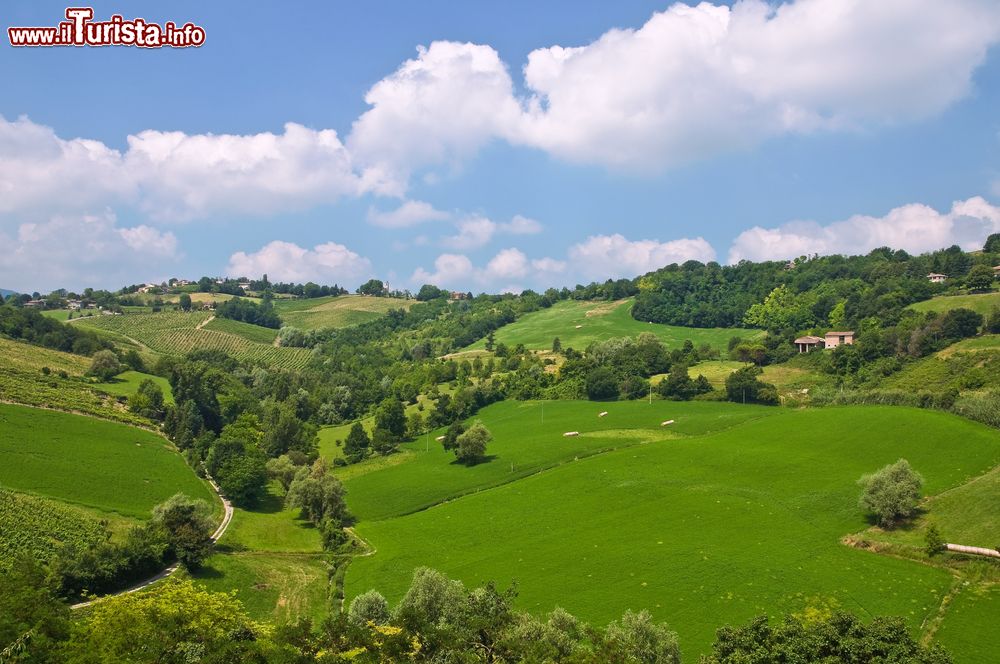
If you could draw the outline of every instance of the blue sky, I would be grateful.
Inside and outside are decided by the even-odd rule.
[[[668,2],[344,3],[94,2],[97,20],[116,13],[160,23],[191,21],[206,28],[207,43],[198,49],[12,48],[4,37],[0,51],[0,243],[0,286],[23,290],[117,286],[178,276],[232,274],[356,285],[372,275],[413,290],[425,281],[476,292],[564,285],[635,275],[673,261],[787,258],[806,253],[858,253],[886,243],[919,252],[956,243],[972,249],[1000,225],[1000,5],[989,0],[883,0],[799,0],[779,5],[753,1],[730,7],[718,2],[691,8]],[[3,26],[56,25],[66,4],[7,1],[0,10]]]

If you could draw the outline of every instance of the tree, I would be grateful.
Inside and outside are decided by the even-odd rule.
[[[458,438],[465,432],[465,428],[460,421],[455,420],[448,428],[442,441],[443,448],[447,451],[455,450],[458,446]]]
[[[966,277],[965,282],[968,289],[975,291],[986,291],[992,289],[993,277],[993,272],[991,268],[981,264],[972,267]]]
[[[417,294],[415,299],[419,301],[424,302],[448,295],[448,292],[429,284],[422,285]]]
[[[406,434],[406,423],[405,410],[401,401],[391,397],[384,400],[379,406],[375,413],[375,426],[388,432],[398,441],[403,439]]]
[[[677,634],[671,630],[663,623],[658,624],[654,623],[650,614],[646,610],[636,613],[630,610],[626,610],[620,621],[609,624],[604,636],[604,642],[599,653],[602,661],[607,661],[649,664],[680,664],[680,653]]]
[[[327,519],[343,524],[349,516],[344,498],[344,490],[339,480],[329,472],[329,464],[322,458],[316,461],[311,468],[301,468],[289,488],[286,498],[287,506],[299,508],[304,516],[317,526]]]
[[[838,612],[822,619],[808,622],[794,616],[787,616],[778,625],[770,625],[767,616],[757,617],[745,625],[736,627],[726,626],[717,631],[711,655],[703,659],[704,664],[743,664],[749,662],[822,662],[830,664],[865,664],[878,661],[883,664],[951,664],[952,660],[940,645],[924,646],[912,638],[902,618],[876,617],[867,625],[854,615],[844,612]]]
[[[485,458],[487,445],[492,439],[492,434],[484,424],[477,420],[469,429],[457,437],[457,446],[455,450],[456,459],[461,463],[472,465],[480,462]]]
[[[928,556],[932,557],[946,550],[946,542],[935,524],[931,524],[928,528],[925,534],[925,549]]]
[[[618,383],[613,372],[608,367],[598,367],[588,372],[585,381],[585,388],[589,399],[598,401],[605,400],[613,400],[618,398],[619,392]]]
[[[989,235],[984,245],[984,251],[988,253],[1000,253],[1000,233],[994,233]]]
[[[923,480],[920,474],[913,470],[905,459],[900,459],[896,463],[887,465],[874,474],[866,475],[859,479],[858,483],[863,490],[858,504],[874,515],[881,526],[890,528],[901,520],[912,516],[915,512],[920,499]]]
[[[142,379],[135,393],[129,397],[128,402],[129,410],[149,419],[159,419],[163,417],[164,411],[164,397],[161,388],[152,379]]]
[[[964,308],[959,308],[948,311],[941,319],[941,329],[944,336],[950,339],[962,339],[975,336],[978,332],[983,323],[983,316],[977,312]]]
[[[298,468],[292,461],[288,455],[282,455],[273,459],[269,459],[266,463],[266,469],[269,478],[277,480],[281,485],[284,491],[287,492],[298,470]]]
[[[15,652],[21,643],[27,657],[22,658],[16,655],[7,662],[56,662],[59,643],[68,637],[70,625],[70,610],[68,604],[61,600],[55,581],[42,564],[29,557],[5,560],[8,565],[0,574],[0,661],[5,661],[2,654],[4,649],[10,648]]]
[[[267,492],[267,484],[268,478],[267,461],[262,453],[255,449],[250,453],[230,458],[217,472],[215,478],[222,492],[236,504],[243,507],[255,505]]]
[[[351,601],[348,611],[348,621],[353,624],[359,626],[367,625],[369,622],[378,625],[387,624],[391,618],[386,598],[375,590],[370,590],[357,596]]]
[[[418,411],[414,411],[407,416],[406,436],[411,439],[414,439],[424,433],[425,429],[423,415]]]
[[[112,351],[106,350],[100,350],[94,354],[91,365],[87,372],[87,375],[93,376],[102,381],[108,381],[123,370],[117,357]]]
[[[140,664],[195,662],[262,662],[270,644],[267,629],[247,616],[238,600],[229,593],[214,593],[201,589],[190,580],[182,581],[173,578],[166,581],[153,593],[129,593],[106,599],[89,609],[86,616],[74,623],[72,636],[67,646],[66,664],[96,664],[100,662],[128,662]]]
[[[192,307],[192,299],[188,293],[182,293],[179,298],[179,304],[180,308],[184,311],[190,311]]]
[[[370,444],[370,439],[363,426],[360,422],[356,422],[352,425],[344,444],[344,452],[349,462],[354,463],[364,458],[368,451]]]
[[[560,353],[562,350],[562,345],[559,337],[554,337],[552,344],[552,353]]]
[[[986,323],[985,328],[987,332],[994,334],[1000,333],[1000,307],[994,307]]]
[[[384,284],[381,280],[375,279],[371,279],[358,287],[357,292],[362,295],[377,296],[383,296],[385,289]]]
[[[763,373],[760,368],[755,366],[748,366],[733,372],[726,379],[727,400],[738,403],[759,403],[769,405],[775,405],[779,401],[776,389],[773,385],[759,381],[756,377]]]
[[[485,349],[489,352],[493,352],[495,345],[495,335],[493,330],[490,330],[486,338],[485,345]]]
[[[177,559],[189,570],[198,569],[211,550],[212,544],[211,535],[214,529],[211,519],[211,509],[205,501],[192,499],[179,492],[166,501],[155,506],[152,513],[152,523],[163,528],[166,532],[172,549]]]

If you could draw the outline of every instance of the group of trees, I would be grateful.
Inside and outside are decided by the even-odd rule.
[[[112,348],[113,344],[89,331],[62,323],[46,316],[34,309],[20,308],[6,303],[0,307],[0,335],[14,339],[61,351],[74,353],[79,355],[90,356],[99,351]]]
[[[141,664],[193,662],[246,662],[292,664],[351,661],[366,664],[389,662],[559,662],[579,664],[680,664],[679,636],[665,624],[656,622],[647,611],[628,611],[602,629],[588,624],[559,608],[541,617],[515,610],[516,588],[501,590],[491,583],[472,589],[431,569],[417,569],[406,593],[392,608],[381,594],[373,590],[354,597],[345,613],[332,614],[316,626],[308,619],[272,626],[252,620],[238,600],[230,594],[210,592],[187,580],[168,579],[156,593],[129,593],[100,602],[75,621],[37,562],[24,560],[0,578],[0,645],[13,661],[78,664],[125,661]],[[876,617],[867,623],[846,612],[824,612],[814,616],[790,615],[775,623],[762,615],[743,625],[721,627],[705,664],[743,664],[749,662],[818,661],[843,664],[950,664],[952,660],[940,645],[924,646],[916,641],[899,618]]]
[[[277,329],[281,327],[281,319],[274,310],[270,296],[266,296],[259,304],[242,298],[236,297],[216,305],[215,312],[216,317],[231,319],[269,328]]]

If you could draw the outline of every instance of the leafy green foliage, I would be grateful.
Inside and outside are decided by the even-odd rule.
[[[887,664],[950,664],[953,660],[941,646],[922,646],[911,636],[900,618],[877,617],[867,624],[850,613],[838,612],[826,619],[806,623],[790,615],[776,625],[770,624],[766,616],[761,616],[742,626],[721,628],[718,632],[711,656],[703,660],[706,664],[742,664],[746,662],[820,661],[832,664],[867,664],[871,662],[883,662]]]
[[[892,527],[900,521],[913,515],[921,498],[921,489],[923,485],[923,479],[920,474],[913,470],[907,460],[899,459],[896,463],[888,465],[873,474],[863,476],[858,483],[863,489],[859,504],[875,516],[881,526]]]
[[[10,569],[17,559],[25,556],[43,563],[52,560],[63,546],[86,548],[104,541],[107,536],[106,530],[98,520],[79,509],[44,498],[0,489],[0,551],[4,552],[0,559],[0,572]]]
[[[487,445],[493,438],[491,432],[482,422],[477,420],[474,424],[456,438],[455,456],[459,462],[468,465],[473,465],[484,460],[486,456]]]
[[[113,352],[106,350],[102,350],[95,353],[91,364],[87,372],[88,375],[93,376],[103,381],[109,380],[122,371],[122,367],[117,357]]]
[[[277,329],[281,327],[281,319],[275,311],[270,299],[266,297],[260,304],[239,297],[235,297],[217,305],[215,311],[217,317],[234,320],[269,328]]]

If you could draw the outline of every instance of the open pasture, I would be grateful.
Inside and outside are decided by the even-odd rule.
[[[970,309],[988,317],[994,307],[1000,307],[1000,292],[988,293],[944,296],[940,296],[912,304],[907,308],[922,312],[932,311],[941,313],[960,308]]]
[[[488,446],[489,461],[470,467],[455,463],[453,453],[445,451],[436,438],[445,432],[438,429],[402,447],[410,457],[401,463],[392,463],[394,458],[376,459],[337,470],[343,476],[351,510],[360,520],[378,520],[418,511],[440,502],[509,482],[557,465],[607,450],[637,444],[653,438],[679,438],[718,430],[752,419],[767,418],[779,412],[773,408],[702,402],[671,402],[655,400],[651,404],[643,401],[603,403],[581,401],[533,402],[506,401],[487,407],[475,419],[482,419],[495,438]],[[378,464],[378,472],[360,472],[366,464]],[[669,418],[677,421],[666,429],[659,425]],[[566,437],[562,434],[572,431],[580,432],[580,436]],[[597,417],[601,411],[609,411],[606,417]]]
[[[147,518],[153,506],[179,492],[208,501],[216,508],[216,501],[208,485],[198,478],[178,453],[160,436],[137,428],[84,416],[0,403],[0,483],[5,487],[128,516]]]
[[[685,340],[691,340],[696,347],[705,344],[724,351],[730,338],[738,336],[748,339],[763,335],[760,330],[713,328],[691,328],[642,322],[631,318],[632,298],[613,302],[561,301],[549,308],[527,314],[520,319],[495,331],[495,340],[511,347],[521,344],[531,350],[551,349],[554,337],[559,337],[562,346],[582,350],[592,342],[623,337],[635,337],[644,332],[654,333],[669,349],[681,348]],[[468,351],[485,349],[485,340],[481,339],[468,347]]]
[[[129,397],[137,392],[140,384],[145,380],[151,380],[158,385],[163,393],[165,404],[174,404],[171,386],[166,378],[152,374],[129,370],[117,375],[109,382],[94,383],[93,387],[98,391],[117,396]]]
[[[727,428],[699,426],[684,436],[653,436],[636,445],[566,463],[554,469],[397,518],[362,520],[355,529],[378,553],[353,561],[346,578],[347,597],[376,587],[393,602],[402,596],[415,566],[431,566],[471,584],[518,581],[520,607],[541,613],[559,605],[587,620],[604,624],[628,608],[646,608],[679,632],[686,659],[706,651],[719,625],[746,621],[754,615],[799,611],[818,598],[863,615],[900,614],[916,634],[924,619],[935,614],[952,581],[947,571],[846,547],[839,539],[868,525],[858,505],[857,478],[903,456],[926,477],[925,492],[939,494],[1000,463],[1000,433],[945,413],[888,407],[853,407],[810,410],[777,410],[770,417],[748,418]],[[498,434],[497,449],[506,436],[499,413],[486,410],[480,416]],[[356,483],[348,483],[348,505],[368,505]],[[526,440],[539,436],[537,428],[523,423],[514,434]],[[371,482],[398,469],[392,468],[359,478]],[[427,481],[444,498],[451,497],[440,481]]]
[[[305,330],[346,327],[370,321],[379,318],[391,309],[407,309],[414,304],[414,300],[354,295],[301,299],[275,300],[274,305],[284,324]]]

